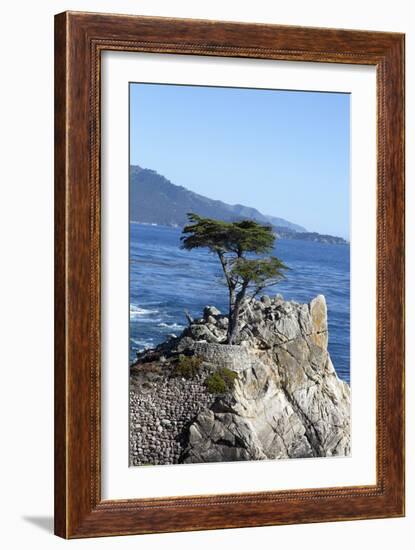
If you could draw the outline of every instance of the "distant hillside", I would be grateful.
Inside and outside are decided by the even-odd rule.
[[[213,200],[188,190],[181,186],[175,185],[154,170],[144,169],[138,166],[130,166],[130,220],[145,223],[154,223],[164,225],[174,225],[183,226],[187,221],[187,212],[195,212],[202,216],[217,218],[226,221],[233,221],[244,218],[253,219],[262,223],[266,223],[295,232],[306,232],[305,228],[290,222],[284,219],[265,215],[253,208],[242,205],[230,205],[218,200]]]
[[[316,242],[328,244],[339,244],[343,245],[349,243],[341,237],[334,236],[325,234],[320,234],[316,232],[294,232],[288,229],[281,227],[274,227],[274,232],[277,238],[282,239],[290,239],[303,240],[312,242]]]
[[[261,223],[271,224],[277,237],[284,239],[295,239],[332,244],[348,244],[345,240],[339,237],[309,232],[303,227],[281,218],[265,215],[254,208],[238,204],[230,205],[221,201],[208,198],[188,190],[182,186],[175,185],[154,170],[144,169],[138,166],[130,166],[130,220],[135,222],[183,227],[187,222],[187,213],[193,212],[205,217],[209,217],[229,221],[234,221],[242,219],[253,219]]]

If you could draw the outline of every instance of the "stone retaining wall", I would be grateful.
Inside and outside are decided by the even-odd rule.
[[[143,382],[132,374],[130,382],[130,465],[135,466],[153,464],[172,464],[177,463],[184,448],[180,436],[185,426],[196,417],[201,410],[209,408],[215,398],[207,392],[203,383],[206,373],[202,372],[194,380],[188,380],[165,375],[158,378],[157,383],[147,385],[151,388],[147,391],[143,391]]]
[[[204,343],[195,342],[192,348],[196,356],[203,358],[204,361],[214,364],[214,365],[228,368],[237,372],[242,372],[252,361],[252,357],[244,347],[240,346],[220,344]]]

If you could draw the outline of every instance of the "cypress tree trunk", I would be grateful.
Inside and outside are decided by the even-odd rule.
[[[236,341],[237,337],[239,333],[239,314],[240,310],[241,300],[237,300],[232,309],[230,307],[228,328],[227,337],[227,343],[230,345],[234,345]]]
[[[235,294],[233,289],[229,285],[229,299],[228,320],[227,337],[226,342],[227,344],[231,344],[231,336],[234,330],[234,318],[235,298]]]
[[[230,345],[235,345],[239,332],[239,317],[241,305],[246,293],[246,285],[243,285],[242,289],[238,292],[234,300],[231,294],[230,301],[229,314],[229,318],[227,336],[227,343]]]

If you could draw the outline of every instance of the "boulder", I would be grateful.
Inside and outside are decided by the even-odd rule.
[[[267,307],[271,306],[271,302],[272,304],[270,297],[266,295],[262,295],[260,299],[261,303],[265,305]]]
[[[311,301],[309,305],[309,309],[311,318],[313,336],[313,340],[316,344],[321,346],[327,349],[328,341],[327,307],[324,295],[319,295]]]
[[[203,311],[203,316],[206,321],[210,316],[211,316],[215,317],[221,315],[221,313],[216,307],[212,306],[206,306]]]
[[[217,325],[220,329],[227,330],[227,329],[229,322],[228,317],[227,317],[222,316],[217,319]]]
[[[216,337],[207,325],[199,324],[201,325],[195,324],[190,326],[187,330],[189,335],[193,340],[198,341],[203,341],[216,343],[220,340]]]

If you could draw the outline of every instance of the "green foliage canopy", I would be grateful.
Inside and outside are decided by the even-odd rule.
[[[193,213],[188,213],[190,224],[184,227],[182,239],[183,247],[188,250],[200,247],[207,247],[213,252],[233,252],[239,257],[248,252],[257,253],[266,253],[272,250],[275,238],[273,234],[271,226],[262,225],[252,220],[245,220],[233,222],[226,222],[209,218],[204,218]]]

